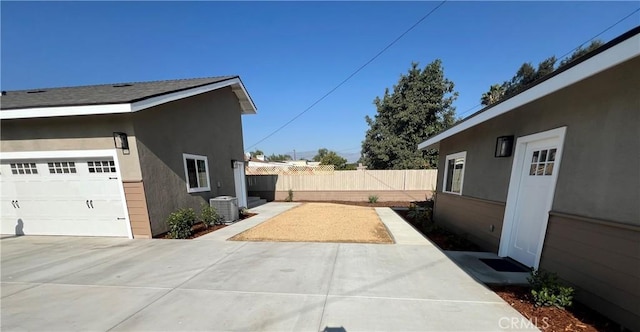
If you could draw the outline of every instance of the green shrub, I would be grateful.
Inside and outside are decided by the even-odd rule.
[[[200,218],[206,228],[217,224],[220,222],[221,218],[217,212],[217,210],[209,205],[205,203],[201,203],[201,211]]]
[[[184,208],[172,213],[167,220],[167,223],[169,227],[168,236],[174,239],[185,239],[192,235],[191,228],[194,224],[196,220],[196,215],[193,209],[189,208],[185,210]]]
[[[542,270],[534,270],[527,279],[531,287],[531,292],[536,306],[555,306],[559,308],[564,308],[572,305],[574,290],[572,287],[563,285],[560,281],[556,273],[553,273]]]
[[[293,200],[293,194],[294,194],[292,189],[289,189],[287,198],[284,200],[287,202],[292,202]]]
[[[239,209],[239,213],[240,219],[242,219],[246,217],[249,213],[249,210],[245,207],[240,207]]]
[[[378,200],[378,196],[376,195],[370,195],[368,198],[369,203],[376,203]]]
[[[407,213],[407,217],[411,219],[411,223],[415,226],[424,231],[425,234],[434,231],[436,226],[433,221],[432,216],[432,208],[428,206],[421,206],[415,203],[411,203]]]

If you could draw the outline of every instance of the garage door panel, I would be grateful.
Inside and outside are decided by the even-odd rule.
[[[21,219],[23,223],[23,231],[25,235],[59,235],[82,236],[106,236],[121,237],[128,232],[127,227],[123,222],[119,222],[94,220],[89,221],[85,220],[68,220],[58,219],[54,222],[49,222],[46,220],[26,218],[28,219]],[[9,226],[10,233],[13,232],[13,228]],[[4,232],[4,224],[3,229]]]
[[[33,168],[33,163],[37,164],[37,171],[27,174],[12,174],[11,167],[16,168],[17,161],[5,161],[0,165],[2,193],[1,230],[3,234],[14,234],[18,219],[22,222],[23,234],[40,235],[122,236],[127,237],[130,232],[121,195],[122,183],[117,177],[115,171],[115,163],[111,160],[103,158],[92,159],[90,168],[88,160],[78,159],[44,159],[28,161],[25,167]],[[16,200],[19,207],[14,208],[12,204]]]

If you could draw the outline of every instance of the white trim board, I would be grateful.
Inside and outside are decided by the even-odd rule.
[[[119,193],[123,205],[125,220],[128,227],[128,238],[133,240],[133,235],[129,216],[128,207],[124,191],[124,186],[122,182],[122,178],[117,151],[114,149],[105,149],[103,150],[70,150],[48,151],[32,151],[10,152],[4,152],[0,153],[0,161],[4,162],[8,160],[43,159],[50,158],[81,158],[104,157],[112,157],[116,167],[116,175],[120,180]]]
[[[493,107],[457,125],[426,140],[418,145],[419,150],[435,147],[440,141],[493,118],[513,110],[521,106],[543,97],[561,89],[576,83],[619,64],[639,56],[640,54],[640,34],[637,34],[632,37],[553,77],[500,103]]]
[[[510,179],[501,235],[498,254],[501,258],[508,255],[515,221],[517,205],[517,200],[520,188],[520,180],[522,173],[525,169],[525,165],[529,165],[525,161],[526,148],[528,143],[538,141],[543,139],[558,138],[559,142],[556,153],[556,160],[551,181],[552,192],[547,199],[545,210],[551,211],[556,188],[556,184],[562,161],[563,150],[566,132],[566,126],[525,136],[519,137],[516,142]],[[538,269],[544,244],[546,230],[548,224],[549,214],[547,213],[543,221],[542,233],[538,235],[541,242],[537,251],[535,261],[534,268]]]
[[[44,107],[4,110],[0,111],[0,119],[15,119],[87,115],[109,114],[132,113],[162,104],[219,89],[229,86],[236,87],[240,86],[240,90],[236,89],[233,91],[237,95],[241,90],[247,98],[238,101],[242,108],[242,114],[256,114],[256,108],[242,83],[239,78],[231,79],[202,86],[149,98],[131,103],[92,105]]]

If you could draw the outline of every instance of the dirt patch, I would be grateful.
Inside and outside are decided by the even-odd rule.
[[[621,331],[620,326],[598,313],[579,303],[573,303],[575,304],[565,310],[555,307],[536,307],[532,298],[529,288],[520,286],[492,286],[490,288],[515,309],[532,322],[536,324],[539,329],[543,331],[593,332],[598,331]]]
[[[354,243],[376,243],[391,244],[393,241],[374,209],[370,207],[351,206],[347,205],[327,203],[304,203],[299,206],[285,212],[255,227],[234,236],[229,240],[244,241],[307,242],[331,242]]]
[[[357,206],[374,207],[409,207],[412,202],[404,201],[386,201],[371,203],[364,201],[340,201],[336,200],[326,201],[306,201],[302,200],[298,201],[297,200],[293,202],[310,203],[329,203],[347,205]],[[279,202],[286,202],[280,200]]]

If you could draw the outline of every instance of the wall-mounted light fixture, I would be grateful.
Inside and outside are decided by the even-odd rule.
[[[495,151],[495,157],[510,157],[512,154],[513,147],[514,137],[513,135],[509,136],[501,136],[497,138],[496,146]]]
[[[116,149],[129,150],[128,138],[126,133],[120,132],[113,132],[114,144]]]

